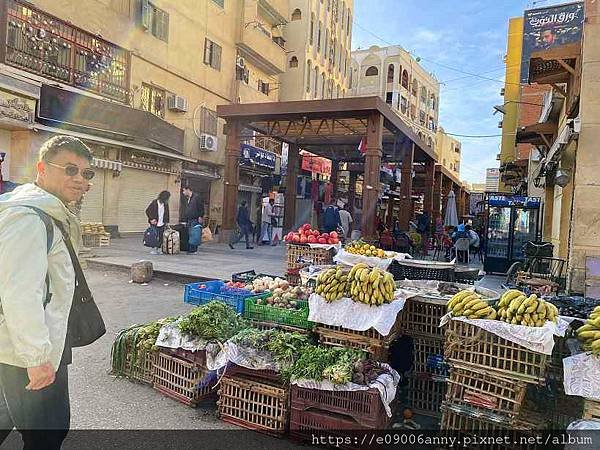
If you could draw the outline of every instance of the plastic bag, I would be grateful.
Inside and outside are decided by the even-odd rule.
[[[209,227],[205,227],[202,231],[202,241],[205,242],[209,242],[213,240],[213,236],[211,231]]]

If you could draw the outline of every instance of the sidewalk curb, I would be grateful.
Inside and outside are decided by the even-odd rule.
[[[171,281],[175,281],[183,283],[187,283],[209,281],[215,279],[212,277],[204,277],[181,273],[177,273],[154,269],[153,272],[154,278],[158,278]],[[90,268],[102,269],[109,268],[122,271],[129,273],[131,267],[121,264],[104,261],[95,260],[94,258],[90,258],[85,260],[85,261]]]

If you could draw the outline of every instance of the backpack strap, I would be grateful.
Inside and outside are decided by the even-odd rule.
[[[54,239],[54,227],[52,218],[48,214],[42,210],[36,207],[30,206],[26,206],[35,211],[40,218],[44,224],[46,229],[47,245],[47,253],[49,253],[53,243]],[[45,277],[46,291],[46,296],[43,303],[44,308],[48,305],[52,298],[52,294],[50,291],[50,282],[48,273],[47,272]]]

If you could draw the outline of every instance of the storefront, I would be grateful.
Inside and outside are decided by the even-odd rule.
[[[184,162],[182,172],[182,176],[181,187],[190,187],[194,193],[200,197],[204,206],[205,216],[212,231],[215,232],[217,225],[220,221],[220,205],[218,201],[221,181],[222,178],[217,167],[212,165],[197,163]],[[180,221],[183,217],[185,205],[185,200],[180,192]]]

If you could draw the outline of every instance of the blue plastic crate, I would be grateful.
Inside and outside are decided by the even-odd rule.
[[[245,299],[256,294],[244,289],[232,288],[227,287],[223,281],[216,280],[200,283],[193,283],[185,285],[184,302],[190,304],[197,306],[204,305],[211,301],[220,301],[232,307],[238,314],[243,314]],[[202,290],[198,287],[202,285],[206,286]]]

